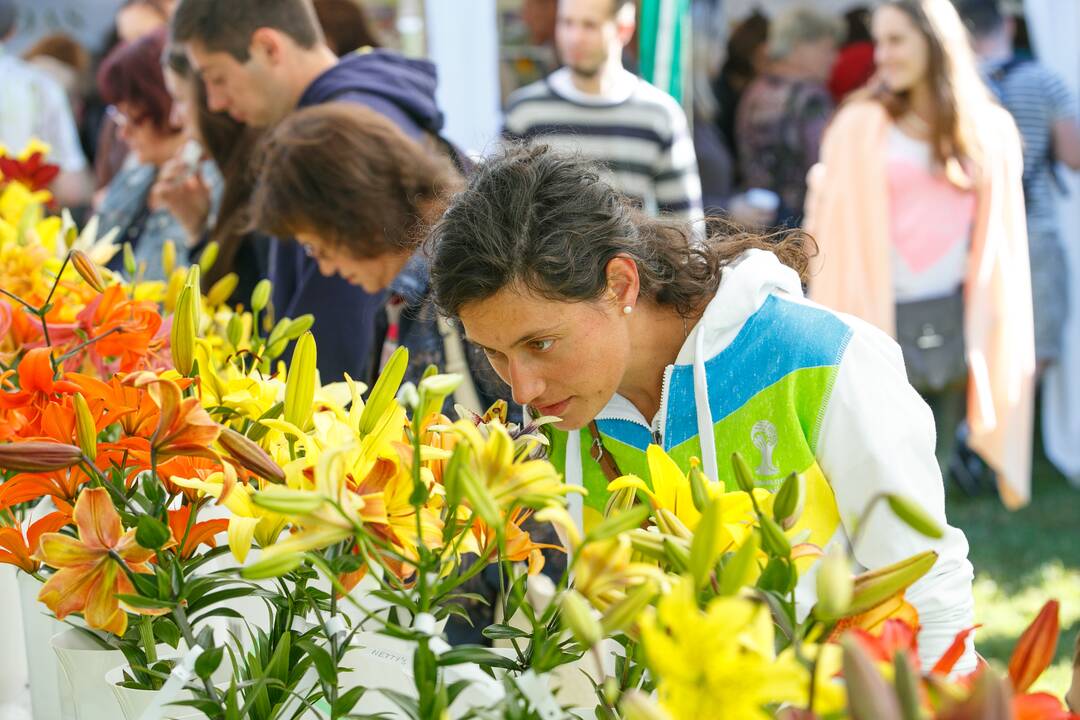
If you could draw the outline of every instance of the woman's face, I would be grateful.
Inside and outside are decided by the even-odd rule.
[[[411,256],[410,252],[396,253],[386,253],[374,258],[366,258],[356,257],[339,246],[325,242],[317,232],[296,232],[296,239],[304,248],[307,254],[315,260],[322,274],[328,277],[339,275],[352,285],[359,286],[366,292],[373,294],[386,290],[401,271]]]
[[[892,6],[883,6],[873,14],[872,31],[875,43],[875,58],[879,75],[888,88],[894,92],[907,92],[927,79],[929,60],[929,46],[926,39],[916,26],[908,14]]]
[[[117,34],[121,41],[128,43],[145,36],[168,24],[168,19],[152,7],[144,4],[134,4],[121,9],[116,17]]]
[[[129,102],[119,102],[115,107],[115,111],[111,116],[117,124],[120,136],[141,163],[154,165],[159,167],[173,157],[182,138],[182,133],[163,131],[158,128],[140,107]]]
[[[467,338],[485,352],[494,370],[512,389],[514,402],[531,406],[542,415],[563,418],[556,426],[564,430],[580,429],[592,421],[617,391],[626,370],[629,350],[629,322],[612,301],[564,302],[543,298],[524,288],[510,285],[489,298],[465,305],[459,313]]]
[[[166,67],[164,71],[165,84],[172,99],[172,106],[170,120],[173,126],[183,128],[187,136],[201,141],[197,123],[199,101],[196,81],[186,78]]]

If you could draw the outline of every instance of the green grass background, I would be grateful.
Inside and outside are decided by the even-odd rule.
[[[971,546],[970,557],[975,569],[976,620],[984,626],[977,633],[976,648],[995,666],[1004,671],[1018,638],[1048,598],[1060,600],[1061,631],[1054,663],[1033,688],[1063,697],[1071,680],[1074,643],[1080,630],[1080,493],[1047,460],[1037,440],[1033,470],[1032,503],[1019,511],[1008,512],[994,496],[967,497],[953,483],[947,486],[947,510],[950,524],[964,530]]]

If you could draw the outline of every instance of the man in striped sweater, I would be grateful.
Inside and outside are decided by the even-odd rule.
[[[635,30],[635,5],[634,0],[559,0],[555,42],[563,67],[544,79],[514,92],[509,98],[504,131],[507,138],[543,142],[564,150],[575,151],[605,167],[606,180],[622,192],[638,201],[649,214],[669,213],[696,221],[702,218],[701,188],[692,138],[684,111],[673,98],[625,69],[621,57]]]

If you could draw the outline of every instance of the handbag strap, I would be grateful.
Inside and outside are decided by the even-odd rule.
[[[592,444],[590,448],[590,457],[599,464],[606,478],[610,482],[616,480],[623,475],[619,467],[617,462],[611,453],[607,451],[603,444],[602,437],[596,421],[594,420],[589,423],[588,427],[592,438]]]

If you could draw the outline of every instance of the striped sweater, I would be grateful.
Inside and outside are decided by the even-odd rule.
[[[701,189],[693,143],[683,110],[672,97],[626,71],[605,95],[588,95],[572,86],[569,70],[562,68],[543,80],[524,87],[510,95],[503,133],[509,138],[530,141],[538,139],[559,149],[578,153],[602,165],[605,180],[641,205],[650,214],[669,213],[691,220],[702,219]]]
[[[942,540],[930,540],[914,531],[879,504],[871,513],[852,552],[859,569],[877,569],[930,548],[940,555],[935,567],[908,590],[907,599],[920,614],[919,649],[924,668],[934,664],[958,632],[973,625],[972,569],[964,533],[946,524],[942,477],[935,458],[933,419],[929,409],[907,381],[899,346],[883,333],[854,317],[838,314],[803,299],[798,275],[768,252],[752,251],[736,265],[725,269],[720,288],[664,377],[660,411],[650,422],[625,398],[615,395],[596,418],[605,447],[625,473],[647,478],[646,449],[655,441],[686,471],[691,457],[701,458],[704,473],[737,490],[728,460],[735,451],[746,457],[760,487],[775,491],[790,472],[802,473],[807,481],[805,508],[794,533],[809,532],[808,541],[824,548],[834,544],[850,546],[854,523],[878,493],[896,493],[916,501],[946,530]],[[571,495],[571,511],[587,530],[600,518],[608,495],[605,474],[591,456],[589,430],[552,433],[551,460],[565,471],[566,483],[584,486],[587,496]],[[801,562],[796,598],[801,618],[815,603],[816,566]],[[956,670],[974,670],[974,653],[970,647]]]

